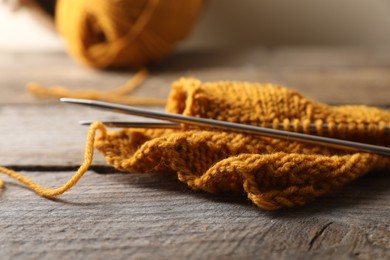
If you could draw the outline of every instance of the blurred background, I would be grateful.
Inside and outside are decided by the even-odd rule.
[[[349,45],[371,47],[390,46],[390,0],[332,0],[324,1],[302,0],[248,0],[244,1],[228,0],[209,0],[207,5],[190,37],[179,45],[183,48],[208,48],[235,47],[255,45],[262,45],[270,47],[290,45]],[[48,29],[26,10],[18,10],[18,12],[12,12],[2,3],[0,9],[0,50],[54,50],[63,49],[62,42],[54,32]]]

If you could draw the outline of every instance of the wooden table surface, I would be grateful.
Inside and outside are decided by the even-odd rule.
[[[154,259],[314,259],[390,259],[390,172],[371,173],[338,191],[318,199],[307,206],[274,212],[267,212],[256,207],[244,196],[229,194],[214,195],[192,191],[176,179],[175,175],[117,173],[97,154],[92,168],[73,189],[54,200],[43,199],[5,176],[6,188],[0,192],[0,259],[7,259]],[[121,116],[74,106],[60,104],[56,101],[35,99],[25,92],[25,84],[32,81],[47,85],[63,85],[73,88],[111,89],[131,78],[132,72],[98,72],[81,67],[62,53],[0,53],[0,165],[16,169],[45,186],[54,187],[61,185],[72,175],[82,161],[87,128],[77,125],[78,120],[117,118]],[[161,65],[154,67],[150,76],[145,83],[134,95],[141,96],[166,97],[174,80],[182,76],[199,78],[204,81],[230,80],[278,83],[300,91],[310,98],[331,104],[364,104],[390,108],[390,49],[313,48],[253,49],[239,51],[207,51],[179,52]]]

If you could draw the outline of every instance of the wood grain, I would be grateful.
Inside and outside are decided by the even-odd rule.
[[[88,127],[79,125],[78,122],[82,120],[101,120],[105,119],[112,120],[140,120],[139,118],[82,107],[72,105],[55,103],[51,105],[3,105],[0,109],[0,124],[2,128],[2,134],[0,138],[0,142],[2,149],[0,151],[0,165],[7,166],[20,166],[33,168],[41,166],[50,168],[51,167],[62,168],[76,167],[82,162],[84,155],[84,149]],[[96,153],[94,165],[106,165],[104,159]]]
[[[172,82],[181,77],[195,77],[205,81],[215,81],[228,80],[258,82],[270,82],[283,85],[297,90],[312,98],[322,102],[334,104],[344,104],[348,103],[386,106],[390,105],[389,95],[390,75],[390,51],[381,49],[370,50],[352,49],[297,48],[293,49],[266,49],[257,48],[232,51],[184,51],[178,53],[162,64],[151,68],[151,75],[140,90],[135,92],[135,96],[145,96],[167,98]],[[67,86],[72,89],[87,88],[102,90],[112,89],[124,83],[132,76],[134,72],[97,71],[85,68],[75,63],[63,53],[0,53],[0,104],[43,104],[41,100],[33,98],[25,91],[25,87],[28,82],[36,82],[46,86],[57,85]],[[50,105],[57,101],[50,101]]]
[[[372,173],[334,193],[316,200],[307,206],[270,213],[253,206],[242,194],[226,194],[214,195],[193,191],[178,181],[175,175],[139,174],[111,174],[114,170],[106,164],[101,156],[97,155],[94,164],[96,170],[104,173],[88,172],[72,190],[55,200],[43,199],[6,177],[6,188],[0,191],[0,259],[11,259],[209,259],[390,259],[390,211],[389,171]],[[111,89],[128,80],[133,72],[93,71],[75,64],[63,53],[0,53],[0,166],[11,166],[45,186],[54,187],[61,185],[72,175],[82,161],[87,128],[77,125],[78,120],[119,119],[130,119],[126,116],[61,104],[54,100],[42,101],[29,96],[24,90],[26,82],[35,81],[44,85],[61,85],[77,88]],[[151,68],[152,74],[134,95],[143,96],[167,97],[172,81],[182,76],[196,77],[204,81],[228,80],[272,82],[295,88],[313,99],[332,104],[363,104],[390,107],[390,49],[365,50],[348,48],[298,48],[266,49],[257,48],[231,51],[181,51],[162,64]]]
[[[161,259],[320,259],[386,259],[390,253],[390,239],[388,211],[390,207],[390,193],[388,186],[390,174],[378,173],[365,177],[335,193],[319,199],[308,206],[271,213],[260,210],[254,206],[241,194],[229,194],[213,195],[190,190],[173,175],[141,174],[96,174],[89,172],[76,187],[56,200],[48,200],[37,196],[17,185],[8,185],[1,197],[0,248],[3,259],[51,259],[59,257],[63,259],[81,258],[96,259],[110,258]],[[51,187],[61,184],[73,174],[72,172],[23,172],[38,182]]]

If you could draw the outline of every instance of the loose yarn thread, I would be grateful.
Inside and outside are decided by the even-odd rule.
[[[102,136],[106,136],[106,129],[101,122],[96,122],[90,126],[87,136],[87,139],[85,147],[84,161],[81,165],[77,171],[70,180],[68,180],[65,184],[58,188],[52,189],[46,188],[40,185],[23,175],[19,173],[4,167],[0,167],[0,172],[24,184],[36,193],[44,197],[53,197],[62,194],[72,188],[86,172],[89,168],[93,160],[94,148],[95,137],[97,130],[100,130]],[[2,179],[0,179],[0,188],[4,187],[4,183]]]
[[[148,71],[145,69],[141,69],[127,82],[123,85],[115,89],[108,91],[99,91],[92,89],[88,89],[70,90],[69,88],[58,86],[49,87],[45,87],[39,84],[35,83],[29,83],[26,88],[28,92],[35,96],[39,98],[60,98],[64,97],[73,98],[89,99],[125,104],[129,105],[148,106],[162,106],[166,104],[166,100],[158,98],[143,97],[125,96],[126,94],[130,94],[143,83],[148,76]]]

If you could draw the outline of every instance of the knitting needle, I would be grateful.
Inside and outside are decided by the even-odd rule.
[[[156,128],[171,129],[179,129],[181,128],[180,124],[166,122],[139,122],[119,121],[102,121],[103,124],[108,127],[130,128],[151,128],[158,129]],[[78,122],[82,125],[90,125],[94,122],[92,121],[80,121]]]
[[[156,128],[175,129],[179,129],[181,128],[180,124],[175,123],[163,122],[148,122],[128,121],[102,121],[103,124],[109,127],[130,128]],[[316,124],[309,124],[308,128],[310,132],[314,133],[318,132]],[[329,130],[328,124],[323,124],[321,129],[323,133],[327,133]],[[279,122],[276,129],[285,130],[285,124]],[[82,125],[90,125],[95,121],[78,121]],[[274,124],[270,123],[262,127],[275,129]],[[385,134],[390,134],[390,127],[384,129]],[[294,124],[289,124],[288,127],[290,129],[294,129],[296,128]],[[303,127],[300,123],[299,128],[303,130]]]
[[[105,102],[91,100],[67,98],[60,98],[61,102],[76,104],[107,110],[115,112],[150,118],[165,120],[177,123],[184,123],[198,126],[211,127],[245,133],[254,134],[275,138],[285,138],[289,140],[298,141],[318,145],[326,146],[338,149],[343,149],[352,151],[367,152],[383,155],[390,156],[390,148],[386,147],[338,139],[318,136],[286,131],[282,130],[261,127],[211,119],[186,116],[179,114],[175,114],[144,109],[140,108]]]

